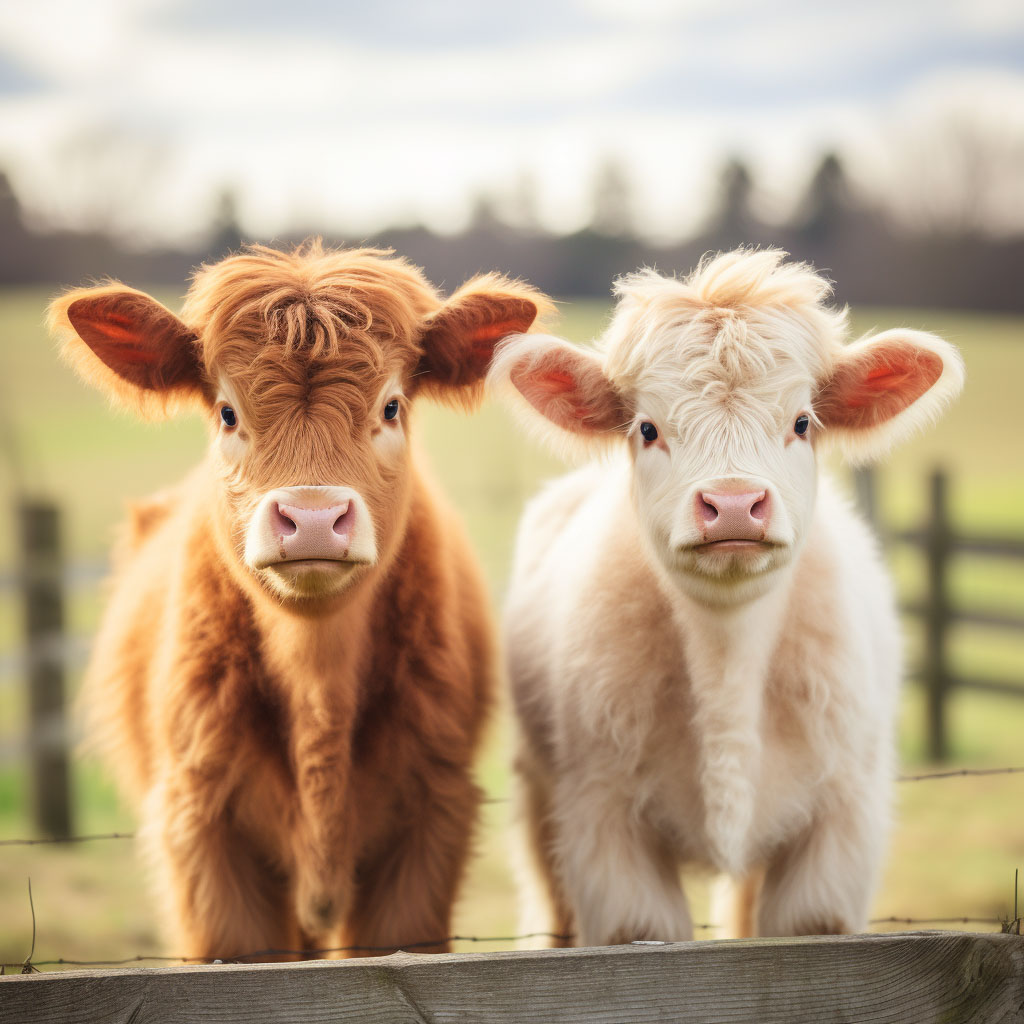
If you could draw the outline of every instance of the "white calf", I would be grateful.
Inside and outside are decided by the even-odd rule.
[[[893,725],[901,671],[898,623],[889,583],[873,537],[825,476],[818,482],[818,447],[834,440],[853,459],[873,457],[937,412],[962,388],[963,368],[955,349],[933,335],[897,329],[846,346],[847,315],[827,307],[828,285],[804,265],[783,262],[785,253],[739,251],[708,260],[683,282],[643,271],[618,283],[619,304],[598,356],[549,336],[521,336],[504,343],[491,376],[528,402],[528,416],[562,438],[606,442],[611,454],[551,484],[529,506],[522,523],[506,616],[508,660],[520,735],[517,769],[534,870],[526,888],[554,903],[554,929],[586,944],[692,937],[692,925],[678,870],[687,864],[723,872],[744,884],[746,931],[772,935],[862,930],[887,831],[893,761]]]

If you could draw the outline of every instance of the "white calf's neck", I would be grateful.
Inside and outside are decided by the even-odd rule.
[[[722,607],[702,603],[673,586],[669,596],[676,622],[684,639],[683,650],[691,688],[695,734],[700,737],[698,777],[705,810],[705,831],[712,860],[721,870],[738,875],[747,869],[751,846],[750,834],[762,765],[762,715],[764,690],[774,649],[778,643],[787,608],[795,568],[791,566],[778,573],[775,584],[766,594],[742,604]]]

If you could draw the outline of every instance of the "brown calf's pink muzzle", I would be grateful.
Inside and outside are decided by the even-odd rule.
[[[765,539],[771,512],[771,494],[765,489],[756,491],[730,492],[698,491],[695,502],[695,515],[698,528],[701,532],[704,544],[727,541],[761,541]]]
[[[272,503],[270,510],[279,539],[281,552],[288,560],[309,559],[346,560],[351,543],[355,514],[355,510],[351,500],[321,509],[311,509],[279,502]]]
[[[292,487],[276,489],[263,496],[252,517],[246,537],[245,560],[252,568],[259,569],[278,564],[303,561],[374,562],[376,557],[374,530],[365,503],[354,489],[339,487]]]

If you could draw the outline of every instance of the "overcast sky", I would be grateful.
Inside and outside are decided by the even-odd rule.
[[[387,222],[421,220],[446,231],[461,227],[477,193],[512,194],[526,176],[536,183],[542,217],[551,228],[573,229],[586,221],[594,167],[610,157],[623,163],[637,189],[637,215],[651,233],[674,234],[693,226],[707,210],[716,166],[731,151],[749,158],[760,179],[765,207],[783,210],[823,147],[839,147],[863,181],[908,173],[907,160],[890,159],[909,139],[952,111],[977,113],[998,136],[1024,138],[1024,4],[1017,0],[862,0],[856,3],[726,0],[525,0],[497,5],[428,0],[352,4],[297,0],[28,0],[0,4],[0,160],[34,215],[54,223],[103,223],[170,238],[197,230],[209,216],[217,189],[236,189],[244,228],[267,235],[295,224],[355,236]]]

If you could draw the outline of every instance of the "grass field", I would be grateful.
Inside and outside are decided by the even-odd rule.
[[[58,363],[40,325],[47,293],[37,290],[0,291],[0,448],[17,456],[0,462],[0,571],[11,569],[16,557],[11,506],[15,487],[58,498],[65,512],[65,541],[72,561],[102,561],[124,502],[174,480],[197,459],[205,441],[196,420],[146,426],[111,411]],[[957,521],[970,530],[1024,533],[1024,460],[1017,394],[1024,371],[1024,319],[874,310],[854,317],[857,331],[900,324],[938,331],[961,346],[968,364],[968,386],[962,401],[934,430],[893,455],[881,477],[883,518],[893,526],[914,523],[923,511],[926,472],[934,464],[946,465],[954,477],[953,507]],[[888,867],[874,908],[877,917],[1000,917],[1012,911],[1013,868],[1024,864],[1024,776],[998,776],[899,785],[899,813]],[[161,951],[150,903],[130,841],[103,841],[66,847],[0,847],[0,961],[21,960],[32,938],[25,879],[32,878],[38,929],[36,959],[109,959]],[[504,590],[513,534],[525,497],[561,467],[520,435],[502,409],[488,405],[471,418],[441,409],[423,408],[414,427],[439,478],[466,518],[497,603]],[[514,892],[505,856],[507,804],[489,803],[455,929],[462,935],[511,935],[515,928]],[[954,765],[1024,765],[1024,701],[964,694],[956,696],[951,711]],[[1024,567],[965,560],[956,566],[954,583],[958,599],[1024,615]],[[1024,678],[1024,638],[965,628],[954,639],[954,656],[961,671]],[[77,832],[130,830],[134,824],[105,777],[95,765],[75,765]],[[20,765],[0,764],[0,838],[30,835],[24,772]],[[499,714],[479,772],[490,795],[507,793],[507,722]],[[908,686],[901,731],[901,752],[906,768],[923,763],[921,695]],[[565,304],[562,331],[581,341],[600,331],[607,307],[593,302]],[[22,728],[25,708],[17,680],[0,678],[0,745]],[[102,611],[95,587],[71,595],[71,630],[86,637]],[[20,623],[13,597],[0,591],[0,656],[17,646]],[[921,568],[911,552],[893,552],[893,566],[905,594],[921,589]],[[696,920],[707,920],[704,885],[693,884]],[[912,663],[917,640],[910,629],[907,648]]]

